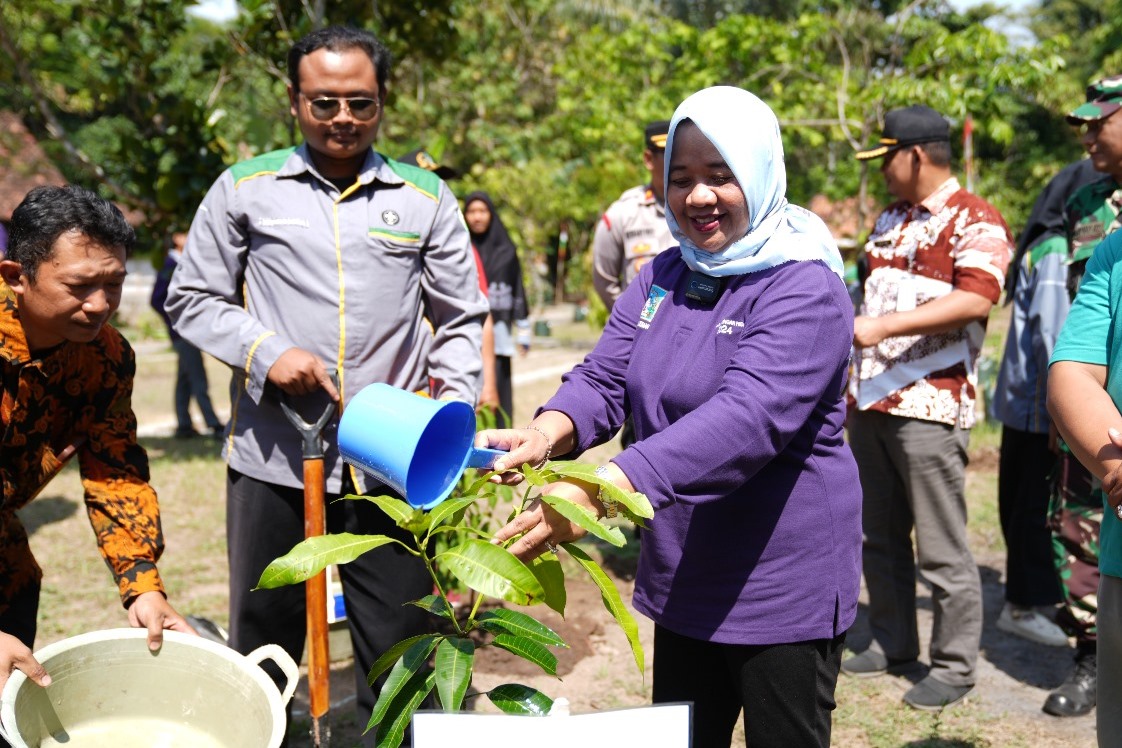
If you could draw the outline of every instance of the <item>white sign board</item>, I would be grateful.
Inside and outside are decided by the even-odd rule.
[[[666,704],[573,715],[540,717],[515,715],[418,711],[412,719],[413,748],[446,748],[450,745],[485,745],[489,748],[539,748],[610,745],[650,748],[690,748],[690,704]]]

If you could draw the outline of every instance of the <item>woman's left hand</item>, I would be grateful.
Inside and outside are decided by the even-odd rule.
[[[525,510],[495,534],[492,542],[501,543],[515,536],[523,535],[507,549],[520,560],[527,562],[546,552],[555,552],[557,544],[579,539],[587,533],[584,529],[568,520],[550,506],[536,498]],[[542,494],[556,496],[567,499],[590,510],[597,515],[602,514],[602,507],[594,501],[597,490],[596,484],[573,481],[560,481],[543,487]]]

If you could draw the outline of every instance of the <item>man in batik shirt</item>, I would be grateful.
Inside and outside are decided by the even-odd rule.
[[[920,653],[916,616],[916,552],[921,573],[932,586],[933,623],[930,672],[904,694],[904,702],[915,708],[935,712],[959,702],[973,689],[982,625],[982,600],[978,569],[968,547],[966,532],[965,472],[969,430],[974,425],[976,368],[989,312],[1000,296],[1013,245],[1009,230],[996,208],[960,187],[950,168],[949,126],[943,116],[926,106],[915,106],[888,112],[880,145],[857,155],[860,159],[884,158],[881,168],[889,192],[899,200],[880,214],[865,249],[869,269],[862,312],[855,320],[854,344],[857,351],[849,439],[860,470],[863,492],[863,562],[874,641],[868,650],[845,661],[841,671],[860,678],[913,669]],[[915,550],[910,537],[914,527],[917,537]]]
[[[15,512],[33,499],[73,454],[78,459],[88,513],[100,551],[114,577],[131,625],[148,629],[149,648],[159,649],[164,628],[194,633],[188,623],[167,603],[156,563],[164,548],[156,495],[149,483],[148,457],[136,438],[136,420],[130,404],[136,362],[129,344],[108,322],[120,302],[127,252],[135,239],[131,228],[113,204],[77,187],[43,187],[32,190],[13,213],[8,254],[0,263],[0,478],[0,684],[17,668],[44,686],[50,679],[32,656],[42,573],[31,552],[27,533]]]

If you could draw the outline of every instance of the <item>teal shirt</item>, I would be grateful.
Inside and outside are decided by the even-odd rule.
[[[1050,362],[1071,361],[1107,367],[1106,389],[1117,409],[1122,413],[1122,325],[1119,316],[1122,309],[1122,232],[1115,232],[1107,237],[1096,249],[1088,262],[1086,271],[1071,311],[1061,332]],[[1110,508],[1106,507],[1101,528],[1100,573],[1122,578],[1122,524]]]

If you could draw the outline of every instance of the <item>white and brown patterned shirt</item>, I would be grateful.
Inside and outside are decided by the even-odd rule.
[[[1002,216],[991,204],[961,188],[953,177],[918,204],[898,202],[883,210],[865,247],[869,270],[861,313],[872,318],[910,309],[959,289],[976,293],[997,303],[1013,248],[1012,236]],[[857,376],[852,394],[857,408],[969,428],[974,425],[976,367],[985,332],[984,320],[946,333],[889,337],[877,345],[857,351]]]

